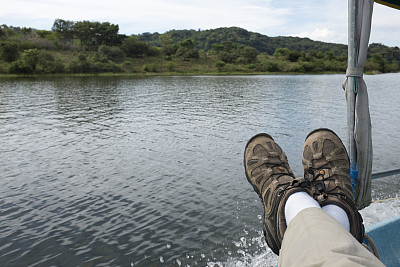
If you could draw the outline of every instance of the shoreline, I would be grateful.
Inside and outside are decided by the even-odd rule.
[[[0,74],[0,78],[29,78],[52,77],[56,78],[61,77],[145,77],[168,76],[243,76],[280,75],[284,76],[285,75],[328,75],[341,74],[346,75],[342,72],[187,72],[183,73],[179,72],[158,72],[136,73],[115,73],[107,72],[105,73],[80,73],[72,74],[74,73],[67,74],[63,73],[47,74]],[[363,75],[370,75],[385,74],[383,73],[371,72],[367,72]]]

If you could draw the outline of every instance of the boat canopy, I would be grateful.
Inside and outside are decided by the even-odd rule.
[[[375,0],[376,3],[377,1],[377,3],[385,5],[393,8],[400,9],[400,0],[389,0],[383,1],[379,0]]]
[[[372,199],[371,194],[372,164],[372,149],[371,122],[369,110],[369,103],[368,99],[367,86],[363,78],[363,69],[366,61],[370,34],[374,0],[353,0],[349,0],[348,16],[348,65],[346,73],[346,80],[343,84],[346,93],[347,109],[347,126],[348,130],[347,141],[347,147],[350,160],[350,175],[357,207],[358,209],[362,209],[370,205]],[[395,8],[400,9],[400,0],[386,0],[388,1],[375,0],[378,3]]]

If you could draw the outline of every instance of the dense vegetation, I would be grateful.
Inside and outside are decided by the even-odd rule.
[[[287,37],[270,37],[235,27],[210,30],[172,30],[163,34],[155,33],[146,33],[128,36],[119,34],[119,26],[108,22],[72,21],[56,19],[51,31],[0,25],[0,73],[7,74],[101,73],[134,73],[143,74],[147,73],[188,74],[246,73],[290,72],[297,73],[345,72],[347,64],[347,47],[343,45],[313,41],[307,38]],[[370,44],[365,72],[396,72],[400,70],[400,49],[379,44]]]

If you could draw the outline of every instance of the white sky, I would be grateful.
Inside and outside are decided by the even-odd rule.
[[[235,26],[270,36],[293,36],[308,37],[315,40],[338,43],[347,43],[347,0],[306,0],[302,1],[294,0],[273,1],[269,0],[143,0],[114,0],[110,1],[98,0],[0,0],[0,24],[50,30],[56,18],[75,21],[89,20],[93,21],[108,22],[119,25],[120,33],[129,35],[147,32],[156,32],[163,33],[172,29],[214,29],[220,27],[226,27]],[[376,42],[391,46],[400,46],[400,11],[380,5],[375,3],[372,28],[370,42]]]

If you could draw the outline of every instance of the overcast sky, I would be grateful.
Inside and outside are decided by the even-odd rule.
[[[129,35],[147,32],[156,32],[163,33],[172,29],[214,29],[220,27],[226,27],[235,26],[270,36],[299,36],[327,42],[347,43],[347,0],[306,0],[302,1],[294,0],[273,1],[269,0],[133,0],[114,0],[110,1],[96,0],[0,0],[0,24],[50,30],[56,18],[75,21],[89,20],[93,21],[108,22],[119,25],[120,33]],[[370,42],[376,42],[391,46],[400,46],[400,11],[374,3],[373,23]]]

